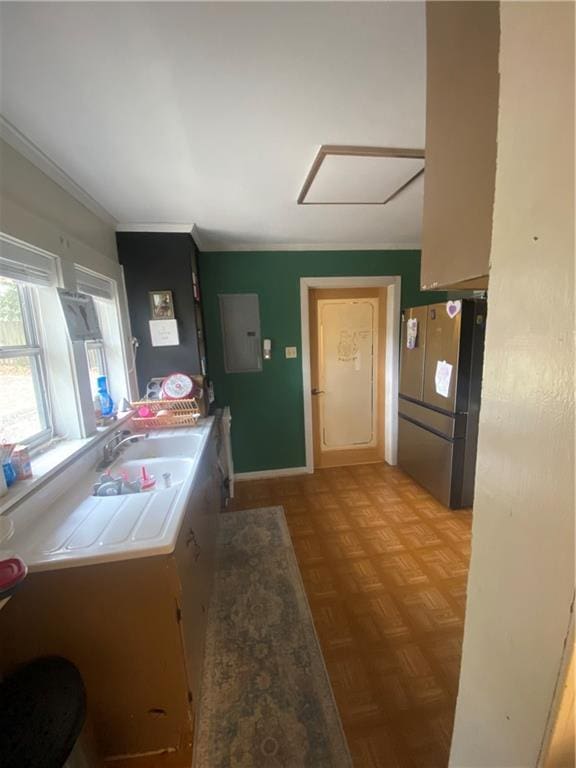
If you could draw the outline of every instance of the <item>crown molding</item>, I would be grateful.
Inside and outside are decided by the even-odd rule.
[[[328,243],[255,243],[251,244],[217,243],[211,242],[202,246],[197,244],[200,250],[207,253],[214,252],[253,252],[257,251],[284,252],[313,251],[380,251],[403,250],[421,250],[421,243],[414,243]]]
[[[365,251],[420,250],[420,243],[289,243],[246,243],[220,242],[204,238],[201,230],[196,224],[162,223],[119,223],[116,228],[116,232],[167,233],[181,233],[190,234],[199,250],[206,253],[215,252],[267,252],[330,251]]]
[[[9,145],[68,193],[103,222],[114,227],[117,222],[113,215],[96,200],[82,187],[76,182],[46,154],[7,120],[4,116],[0,114],[0,137]]]
[[[118,223],[116,227],[116,232],[168,233],[178,233],[193,234],[194,225],[190,223]]]
[[[191,234],[197,249],[201,252],[206,250],[205,244],[203,240],[201,232],[198,226],[194,223]]]

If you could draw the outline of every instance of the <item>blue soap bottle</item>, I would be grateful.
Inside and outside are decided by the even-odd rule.
[[[107,388],[107,376],[101,376],[97,378],[97,383],[98,397],[100,398],[101,408],[101,413],[102,417],[107,417],[113,415],[114,404]]]

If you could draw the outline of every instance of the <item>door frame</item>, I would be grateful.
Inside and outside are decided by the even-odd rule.
[[[309,311],[309,293],[310,289],[375,288],[387,288],[386,317],[385,387],[384,432],[384,460],[391,465],[397,465],[398,413],[398,392],[401,300],[401,276],[351,276],[349,277],[300,277],[301,329],[302,371],[306,465],[306,471],[310,473],[314,471],[312,410]]]

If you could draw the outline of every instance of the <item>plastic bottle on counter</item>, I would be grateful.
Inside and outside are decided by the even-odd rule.
[[[98,397],[100,398],[101,416],[104,418],[112,416],[114,409],[114,404],[107,388],[107,376],[99,376],[97,380]]]
[[[16,472],[10,460],[5,460],[2,465],[2,469],[5,480],[5,482],[8,489],[13,485],[16,480]]]

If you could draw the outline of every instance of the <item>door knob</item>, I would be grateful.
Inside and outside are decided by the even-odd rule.
[[[324,391],[316,388],[314,388],[311,390],[311,394],[314,395],[318,395],[324,393]]]

